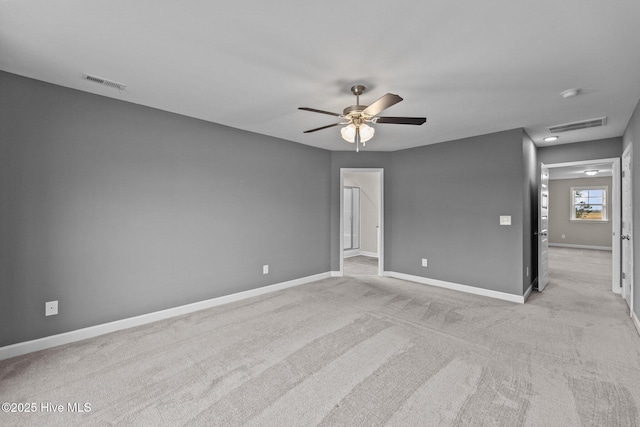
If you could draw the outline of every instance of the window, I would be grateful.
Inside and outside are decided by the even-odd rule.
[[[575,221],[608,221],[606,201],[608,186],[592,186],[590,187],[571,187],[571,215],[570,220]]]

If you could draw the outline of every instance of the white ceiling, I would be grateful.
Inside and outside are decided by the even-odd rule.
[[[352,150],[354,146],[341,140],[338,127],[304,135],[302,131],[336,122],[334,117],[297,110],[301,106],[339,112],[356,101],[348,89],[356,83],[368,86],[360,102],[366,105],[388,92],[399,94],[405,100],[383,112],[385,116],[428,116],[428,122],[421,126],[379,124],[366,150],[388,151],[523,127],[539,147],[547,126],[607,116],[606,127],[563,133],[558,143],[565,143],[621,136],[640,97],[640,0],[541,0],[526,2],[509,0],[423,1],[311,2],[288,0],[191,1],[159,0],[0,0],[0,69],[39,80],[331,150]],[[84,72],[127,84],[126,90],[119,91],[80,79]],[[574,87],[582,88],[581,96],[564,100],[559,93]]]

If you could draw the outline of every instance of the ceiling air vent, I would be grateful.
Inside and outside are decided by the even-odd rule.
[[[96,76],[87,74],[83,74],[83,79],[97,83],[109,87],[121,90],[123,90],[126,88],[126,84],[119,83],[111,80],[106,79]]]
[[[593,119],[582,121],[564,124],[552,126],[547,128],[548,132],[553,134],[571,131],[596,127],[600,127],[606,125],[607,120],[606,116],[601,118]]]

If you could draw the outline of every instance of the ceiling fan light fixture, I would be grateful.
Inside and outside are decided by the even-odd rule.
[[[341,129],[341,135],[344,140],[348,142],[353,143],[355,142],[356,128],[354,124],[349,124]]]
[[[356,126],[352,123],[341,129],[341,135],[344,140],[351,143],[355,142],[357,130]],[[364,143],[370,140],[374,135],[375,129],[369,125],[363,124],[358,125],[360,137],[360,142]]]
[[[361,124],[359,128],[361,142],[363,143],[368,141],[374,136],[375,130],[374,128],[365,124]]]

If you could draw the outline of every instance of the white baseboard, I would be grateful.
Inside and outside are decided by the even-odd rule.
[[[369,257],[378,258],[378,254],[373,252],[363,251],[362,252],[361,250],[360,255]]]
[[[569,248],[584,249],[601,250],[608,251],[612,251],[612,247],[603,246],[581,245],[572,244],[554,243],[549,243],[550,248],[551,247],[562,247]]]
[[[289,281],[240,292],[181,306],[98,325],[28,341],[0,347],[0,360],[9,358],[86,339],[105,334],[170,318],[221,305],[280,290],[305,284],[330,277],[334,277],[332,272],[326,272]]]
[[[344,252],[344,258],[348,258],[358,256],[364,256],[378,258],[378,254],[373,252],[363,251],[356,249],[352,250],[348,250]]]
[[[472,286],[449,282],[401,273],[390,271],[385,271],[384,276],[396,278],[433,286],[454,290],[477,295],[485,296],[522,304],[525,302],[525,296],[520,296],[497,291],[489,290]],[[531,286],[527,292],[530,293]]]
[[[330,271],[330,277],[343,277],[343,273],[339,271]]]
[[[631,315],[632,319],[635,326],[636,330],[640,336],[640,321],[634,312],[632,310]]]

